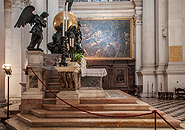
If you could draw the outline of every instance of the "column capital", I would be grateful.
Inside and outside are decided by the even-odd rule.
[[[137,14],[135,15],[134,16],[134,21],[137,26],[139,23],[139,25],[142,24],[142,14]]]
[[[4,5],[5,9],[11,9],[12,7],[15,8],[24,8],[26,6],[30,5],[31,1],[30,3],[30,0],[5,0],[5,1]]]

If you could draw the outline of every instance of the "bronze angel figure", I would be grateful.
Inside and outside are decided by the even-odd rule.
[[[42,43],[43,37],[43,32],[42,27],[44,27],[45,29],[47,21],[45,19],[50,15],[46,12],[43,12],[40,16],[36,14],[31,13],[35,10],[35,7],[30,5],[31,6],[28,6],[24,9],[19,17],[18,21],[17,22],[14,27],[16,27],[20,28],[21,26],[23,27],[27,24],[29,23],[31,26],[34,25],[30,31],[31,34],[32,32],[31,40],[29,46],[26,48],[29,50],[34,50],[34,48],[37,44],[37,49],[35,50],[42,50],[39,48],[41,41]]]

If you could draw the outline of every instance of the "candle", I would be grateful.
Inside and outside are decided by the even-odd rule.
[[[68,11],[68,1],[66,4],[65,10],[66,8],[66,20],[65,25],[66,23],[65,27],[65,31],[67,31],[67,23]]]
[[[65,4],[64,2],[63,9],[63,29],[62,34],[64,37],[64,32],[65,28],[64,30],[65,22]]]
[[[70,38],[69,41],[69,45],[72,46],[72,38]]]
[[[72,47],[74,47],[74,38],[72,38]]]

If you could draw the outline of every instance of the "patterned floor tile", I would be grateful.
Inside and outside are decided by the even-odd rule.
[[[152,106],[156,108],[175,118],[182,121],[184,124],[185,122],[185,100],[160,100],[156,98],[142,98],[138,99],[140,100],[147,103]]]

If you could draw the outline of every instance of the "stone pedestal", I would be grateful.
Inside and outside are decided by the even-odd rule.
[[[42,108],[42,104],[44,96],[44,92],[43,91],[38,89],[39,88],[31,88],[27,89],[22,95],[21,102],[21,113],[30,113],[30,109],[38,109]]]
[[[78,63],[74,62],[67,62],[67,66],[65,67],[55,67],[55,68],[58,72],[58,76],[60,84],[60,89],[61,91],[56,95],[59,97],[69,103],[74,105],[75,104],[79,104],[79,94],[77,90],[80,86],[80,65]],[[65,103],[60,100],[61,99],[56,98],[56,104],[59,105],[64,105]]]
[[[27,66],[32,68],[35,73],[36,74],[33,73],[31,69],[28,69],[28,75],[26,77],[26,89],[24,93],[22,93],[21,102],[21,113],[30,113],[30,109],[38,108],[42,108],[42,102],[45,95],[45,92],[44,94],[42,84],[39,80],[43,81],[43,74],[44,70],[43,65],[43,55],[44,53],[40,51],[27,51],[28,61],[27,60],[28,65]],[[35,75],[35,74],[39,77],[37,78]]]

